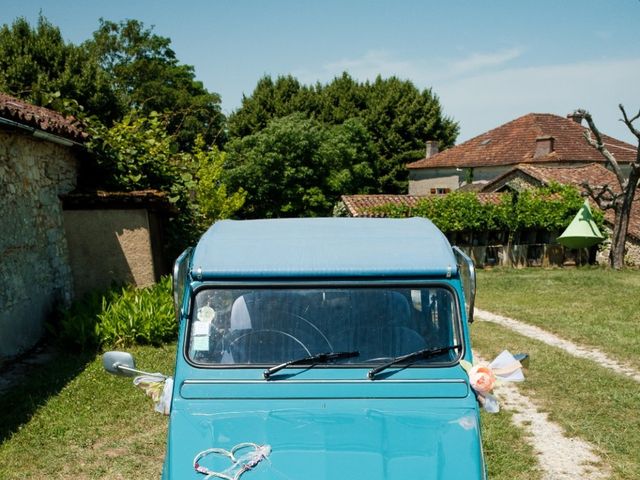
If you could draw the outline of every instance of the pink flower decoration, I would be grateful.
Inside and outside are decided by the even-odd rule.
[[[496,382],[496,377],[491,368],[485,365],[475,365],[469,372],[469,378],[472,388],[477,392],[481,394],[487,394],[491,392]]]

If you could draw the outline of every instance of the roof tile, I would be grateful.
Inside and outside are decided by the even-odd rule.
[[[593,162],[604,163],[604,159],[600,153],[586,142],[582,133],[589,130],[572,120],[552,114],[538,113],[530,113],[489,131],[458,145],[432,156],[407,164],[408,169],[417,169],[450,167],[467,168],[472,167],[514,165],[524,163],[574,162]],[[631,162],[635,160],[637,150],[634,146],[602,134],[605,144],[621,163]],[[541,137],[553,137],[553,151],[548,154],[535,157],[536,139]]]
[[[87,137],[78,121],[73,117],[66,117],[55,111],[42,107],[31,104],[6,94],[0,92],[0,117],[20,123],[24,124],[31,127],[75,141],[80,142],[84,141]]]

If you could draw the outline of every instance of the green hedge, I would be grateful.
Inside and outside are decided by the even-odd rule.
[[[417,202],[415,206],[389,204],[371,209],[370,213],[395,218],[417,216],[429,218],[439,229],[446,233],[469,231],[475,232],[494,231],[504,231],[512,233],[526,229],[537,229],[549,231],[556,231],[566,228],[583,204],[584,199],[575,187],[556,184],[546,187],[524,191],[518,194],[504,193],[497,203],[482,203],[476,193],[468,192],[454,192],[446,195],[428,197]],[[594,219],[602,231],[603,215],[599,209],[593,209]]]
[[[177,336],[177,324],[173,310],[171,292],[171,277],[163,277],[159,283],[150,287],[138,289],[132,286],[115,287],[104,293],[95,292],[74,303],[70,308],[61,312],[57,320],[51,327],[54,333],[65,345],[83,350],[105,347],[125,347],[137,344],[147,344],[156,345],[175,340]]]

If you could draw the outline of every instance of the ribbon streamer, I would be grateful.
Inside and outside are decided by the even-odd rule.
[[[521,363],[513,357],[511,353],[505,350],[490,363],[484,362],[474,365],[464,360],[460,362],[461,365],[469,375],[469,381],[472,388],[475,392],[480,403],[487,412],[492,413],[497,413],[500,409],[498,399],[491,393],[496,383],[503,381],[512,381],[519,382],[524,381],[524,376]]]
[[[165,377],[158,373],[158,376],[152,375],[143,375],[135,377],[133,381],[134,385],[142,389],[153,401],[155,405],[154,410],[165,415],[169,415],[170,411],[172,397],[173,383],[173,379],[170,377]]]
[[[260,445],[253,443],[245,442],[234,446],[230,451],[222,448],[211,448],[198,453],[194,459],[193,465],[196,472],[206,475],[205,480],[213,478],[219,478],[225,480],[237,480],[246,472],[252,469],[264,459],[268,457],[271,452],[271,445]],[[199,464],[205,457],[210,455],[217,455],[226,457],[233,462],[231,466],[222,472],[213,471]],[[235,455],[240,451],[248,448],[252,449],[239,457]]]

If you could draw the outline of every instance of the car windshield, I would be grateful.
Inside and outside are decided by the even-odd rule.
[[[279,363],[327,352],[359,352],[359,355],[341,359],[331,365],[378,363],[422,349],[460,344],[457,305],[452,290],[439,286],[423,286],[400,288],[382,287],[378,288],[290,289],[200,289],[196,295],[189,328],[188,345],[188,356],[195,363],[205,365],[274,365]],[[421,360],[417,364],[451,361],[459,354],[453,350]]]

